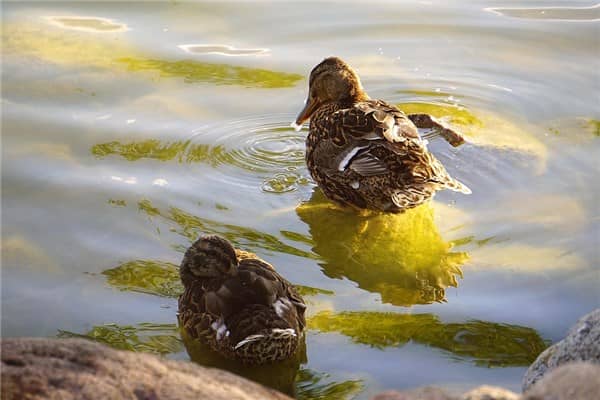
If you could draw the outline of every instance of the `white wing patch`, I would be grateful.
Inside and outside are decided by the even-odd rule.
[[[274,307],[276,313],[280,318],[284,318],[285,313],[289,311],[292,305],[290,301],[286,298],[280,297],[273,304],[273,309]]]
[[[295,330],[291,328],[283,329],[277,328],[275,328],[270,331],[280,338],[284,338],[295,337],[297,336]]]
[[[365,148],[369,146],[357,146],[350,150],[344,157],[338,166],[338,170],[340,171],[344,171],[347,167],[350,161],[360,150]]]
[[[230,335],[230,332],[227,327],[222,318],[219,319],[211,324],[211,328],[216,332],[216,338],[218,341]]]
[[[248,336],[239,342],[235,345],[234,350],[236,350],[245,345],[262,339],[265,337],[263,334],[254,334]]]

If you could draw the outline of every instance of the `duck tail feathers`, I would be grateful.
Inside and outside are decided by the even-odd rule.
[[[450,177],[449,178],[445,183],[444,181],[444,188],[449,189],[453,191],[459,192],[467,195],[472,193],[471,189],[462,183],[457,180]]]

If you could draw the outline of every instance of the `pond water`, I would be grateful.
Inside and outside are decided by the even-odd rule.
[[[250,2],[239,3],[135,2],[2,2],[2,336],[89,337],[118,347],[220,366],[206,352],[179,336],[176,315],[179,289],[177,267],[187,246],[202,233],[217,233],[273,263],[282,274],[300,288],[309,306],[306,351],[282,367],[247,370],[231,364],[223,366],[304,398],[367,398],[378,391],[436,384],[458,392],[486,382],[519,391],[522,374],[544,347],[561,338],[578,317],[600,305],[599,231],[600,108],[599,8],[586,1],[436,1],[316,3]],[[467,135],[470,142],[455,149],[436,137],[429,146],[452,174],[474,190],[471,196],[441,191],[433,202],[401,215],[360,216],[337,208],[322,197],[309,175],[303,160],[306,127],[298,133],[288,126],[304,103],[310,69],[329,54],[341,56],[357,69],[369,94],[401,106],[406,112],[429,112],[450,122]]]

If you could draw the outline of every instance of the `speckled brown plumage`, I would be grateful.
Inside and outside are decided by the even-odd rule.
[[[184,285],[184,291],[179,300],[179,318],[180,324],[190,336],[206,343],[215,351],[228,358],[240,360],[245,363],[260,364],[286,359],[293,355],[305,327],[304,311],[306,307],[303,300],[292,285],[277,273],[272,266],[251,253],[234,249],[228,241],[217,236],[205,236],[196,241],[186,252],[180,268],[181,279]]]
[[[327,197],[341,204],[358,208],[390,212],[399,212],[419,205],[431,198],[437,190],[449,189],[467,194],[471,191],[464,185],[451,177],[440,162],[427,150],[426,141],[422,140],[413,121],[396,107],[381,100],[371,100],[364,91],[357,75],[343,60],[331,56],[315,67],[311,73],[309,85],[309,96],[305,107],[295,122],[299,125],[310,117],[310,128],[306,143],[306,160],[310,173]],[[417,123],[441,129],[444,137],[454,145],[462,143],[462,137],[426,114],[417,114],[412,117]]]

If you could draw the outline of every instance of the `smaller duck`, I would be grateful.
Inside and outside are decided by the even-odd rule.
[[[381,100],[372,100],[365,92],[355,71],[340,58],[332,57],[325,59],[310,72],[309,93],[305,106],[293,124],[297,127],[310,118],[310,127],[306,142],[306,158],[308,169],[326,197],[340,204],[357,208],[396,213],[418,206],[433,197],[437,190],[449,189],[467,194],[471,193],[470,189],[450,176],[444,167],[426,148],[427,142],[420,137],[416,126],[435,129],[450,143],[455,146],[464,142],[463,137],[428,114],[406,115],[398,108]]]
[[[218,236],[202,236],[186,251],[180,267],[180,277],[185,289],[179,298],[179,323],[190,337],[202,341],[222,356],[249,364],[263,364],[287,359],[294,354],[305,327],[305,303],[292,284],[279,275],[271,265],[251,253],[236,249],[225,239]]]

